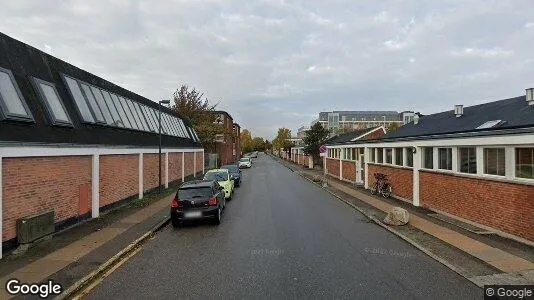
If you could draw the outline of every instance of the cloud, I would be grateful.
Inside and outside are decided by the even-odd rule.
[[[511,56],[515,53],[511,50],[506,50],[499,48],[484,49],[472,48],[466,48],[460,51],[454,51],[451,53],[455,56],[463,57],[488,58],[502,58]]]
[[[2,3],[0,31],[153,100],[168,98],[180,84],[186,83],[204,92],[211,99],[221,102],[219,109],[227,109],[237,122],[257,135],[272,138],[278,127],[297,128],[312,121],[319,111],[336,110],[413,110],[429,113],[449,109],[457,102],[467,104],[504,98],[522,94],[526,86],[531,86],[532,52],[534,37],[530,0],[511,1],[485,0],[462,1],[450,0],[421,4],[420,0],[405,0],[400,6],[396,0],[371,3],[354,0],[305,1],[233,0],[182,0],[157,2],[117,0],[95,0],[90,3],[80,0],[57,0],[41,1],[19,0]]]

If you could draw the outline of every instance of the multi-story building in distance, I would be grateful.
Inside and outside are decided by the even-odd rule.
[[[383,126],[387,127],[394,123],[401,126],[412,121],[415,114],[413,111],[405,111],[400,113],[395,111],[334,111],[330,112],[320,112],[318,121],[326,128],[336,133],[339,129],[347,129],[352,130],[376,127],[379,126]]]

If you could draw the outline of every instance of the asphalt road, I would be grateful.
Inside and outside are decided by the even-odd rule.
[[[243,185],[236,190],[233,200],[229,202],[221,225],[217,226],[206,224],[174,229],[170,226],[164,229],[145,245],[139,253],[101,282],[85,299],[214,299],[408,299],[480,299],[483,295],[481,289],[375,224],[367,222],[366,218],[266,155],[260,155],[255,161],[253,168],[244,171]]]

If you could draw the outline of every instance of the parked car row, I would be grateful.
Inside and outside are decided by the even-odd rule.
[[[204,219],[211,220],[216,224],[220,224],[222,214],[226,206],[226,201],[232,199],[235,187],[239,187],[242,181],[242,177],[240,165],[225,165],[220,168],[207,171],[202,180],[189,181],[181,185],[174,198],[171,203],[171,222],[174,227],[178,227],[182,226],[184,222]]]

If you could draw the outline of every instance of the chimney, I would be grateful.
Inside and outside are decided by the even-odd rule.
[[[454,108],[454,112],[456,116],[457,117],[461,117],[463,114],[463,105],[455,105]]]
[[[530,88],[526,89],[526,100],[529,105],[534,105],[534,88]]]
[[[416,123],[416,126],[419,122],[419,115],[416,113],[413,118],[413,121],[415,125]]]

